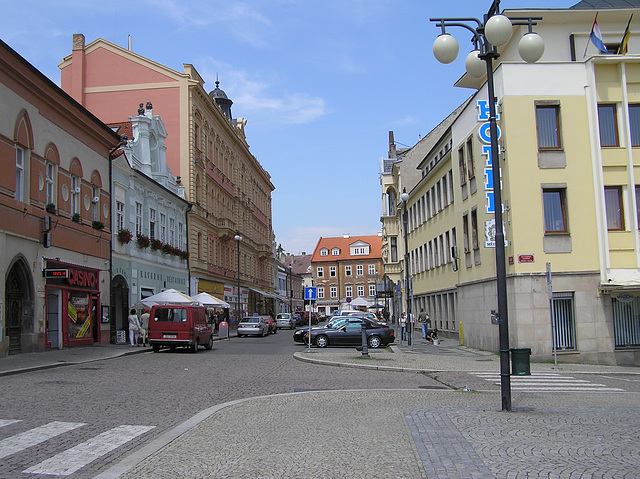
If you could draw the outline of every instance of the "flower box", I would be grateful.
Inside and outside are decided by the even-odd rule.
[[[139,233],[136,237],[136,241],[137,245],[141,248],[145,248],[149,247],[150,243],[150,239],[146,236]]]
[[[103,229],[105,225],[100,221],[95,220],[93,221],[92,222],[92,228],[96,229],[97,230],[101,230]]]
[[[133,235],[130,230],[126,229],[121,229],[117,234],[118,241],[122,244],[127,244],[132,240],[133,236]]]

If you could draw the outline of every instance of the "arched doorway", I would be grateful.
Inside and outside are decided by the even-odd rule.
[[[22,352],[23,346],[32,346],[30,345],[23,345],[23,333],[33,333],[33,300],[31,276],[26,261],[21,257],[14,261],[8,272],[5,283],[6,325],[6,333],[9,338],[9,354],[16,354]]]
[[[111,286],[111,303],[110,308],[111,312],[110,325],[110,342],[113,344],[117,343],[117,331],[128,331],[128,324],[127,320],[129,308],[129,286],[123,275],[117,275],[112,279]],[[125,338],[128,333],[125,332]]]

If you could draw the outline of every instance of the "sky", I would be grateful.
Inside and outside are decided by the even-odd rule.
[[[292,254],[312,253],[320,237],[374,235],[381,231],[382,198],[379,178],[381,157],[387,157],[389,131],[393,131],[398,148],[413,146],[474,92],[452,86],[464,71],[464,58],[471,47],[470,34],[461,28],[451,32],[461,44],[459,58],[450,65],[441,65],[433,58],[432,45],[439,32],[430,17],[482,17],[492,3],[488,0],[321,0],[141,0],[119,3],[79,0],[0,0],[0,38],[56,84],[60,84],[59,62],[71,52],[73,33],[83,33],[87,44],[99,37],[126,48],[130,34],[134,52],[182,73],[184,63],[192,63],[203,78],[207,92],[215,88],[216,77],[232,103],[232,116],[248,119],[245,131],[250,150],[269,174],[275,189],[272,195],[272,216],[276,243]],[[579,0],[502,0],[501,9],[536,8],[567,8]]]

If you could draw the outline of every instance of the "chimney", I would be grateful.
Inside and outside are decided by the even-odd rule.
[[[388,157],[389,159],[393,159],[397,158],[397,154],[393,131],[389,131],[389,148]]]
[[[84,101],[85,79],[85,38],[83,34],[74,34],[72,42],[71,89],[69,95],[82,105],[86,106]]]

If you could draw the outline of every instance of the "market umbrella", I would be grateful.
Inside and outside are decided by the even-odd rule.
[[[141,304],[142,303],[148,306],[152,306],[154,304],[177,304],[192,303],[195,301],[185,294],[178,291],[174,289],[168,289],[161,292],[141,300]]]
[[[198,294],[190,297],[195,301],[207,306],[226,308],[228,308],[231,306],[229,304],[205,292],[203,292]]]

